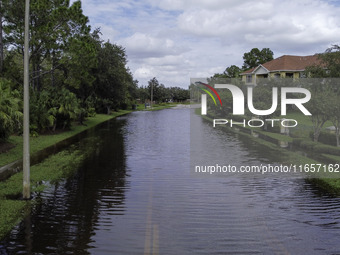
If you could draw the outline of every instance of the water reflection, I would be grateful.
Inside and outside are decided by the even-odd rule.
[[[91,146],[95,147],[96,152],[89,158],[85,161],[83,166],[73,178],[59,183],[42,193],[37,199],[42,201],[38,205],[34,207],[34,212],[23,221],[10,235],[5,241],[5,244],[7,253],[3,250],[3,254],[35,254],[90,254],[87,250],[92,247],[91,242],[91,238],[94,234],[97,225],[108,228],[112,227],[112,222],[98,221],[101,215],[107,211],[117,211],[118,215],[123,214],[125,209],[124,207],[126,180],[124,144],[121,128],[126,121],[113,121],[106,123],[106,126],[92,133],[92,139],[87,139],[87,143],[81,142],[78,146]]]
[[[170,109],[157,112],[137,112],[110,122],[92,134],[96,139],[92,139],[96,152],[88,159],[75,177],[67,181],[62,182],[41,194],[42,203],[35,207],[35,211],[11,233],[9,237],[2,242],[4,254],[149,254],[298,254],[340,254],[340,200],[318,192],[315,188],[302,179],[250,177],[237,176],[230,178],[198,178],[190,173],[190,114],[189,109]],[[217,151],[222,150],[226,159],[235,164],[253,164],[269,162],[280,162],[282,157],[241,136],[222,133],[210,127],[197,116],[191,123],[209,134],[196,141],[206,146],[195,147],[197,154],[206,159]],[[209,142],[215,139],[220,142],[218,147],[209,147]]]

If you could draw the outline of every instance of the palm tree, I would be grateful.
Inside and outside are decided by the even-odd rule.
[[[10,85],[8,81],[0,79],[0,140],[4,141],[8,138],[10,134],[21,127],[22,123],[22,117],[23,115],[21,111],[21,104],[22,102],[20,97],[20,93],[16,90],[12,90]]]

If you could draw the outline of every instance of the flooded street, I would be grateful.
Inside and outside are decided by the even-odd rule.
[[[211,128],[198,115],[190,122],[190,109],[185,108],[156,111],[135,112],[123,117],[107,122],[91,134],[94,138],[91,146],[96,146],[96,151],[84,164],[75,176],[45,190],[37,199],[42,202],[34,207],[33,213],[17,226],[0,244],[0,254],[156,254],[288,254],[340,254],[340,198],[335,198],[320,192],[303,179],[258,177],[206,178],[195,176],[190,172],[190,124],[198,126],[205,130]],[[276,162],[278,156],[263,152],[254,143],[230,134],[226,136],[212,130],[202,141],[207,143],[213,139],[221,139],[226,158],[235,164],[246,164]],[[209,153],[202,152],[194,155],[208,156],[214,148],[205,148]]]

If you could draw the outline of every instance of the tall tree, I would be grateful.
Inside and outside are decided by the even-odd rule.
[[[30,0],[30,57],[31,79],[30,83],[33,91],[31,95],[31,115],[32,125],[38,131],[52,127],[57,128],[69,126],[71,120],[78,114],[80,122],[87,116],[92,114],[96,103],[105,104],[109,110],[127,107],[137,96],[137,81],[134,81],[130,70],[126,67],[127,59],[124,47],[109,42],[103,43],[100,38],[100,31],[96,29],[92,34],[88,19],[83,13],[80,0],[74,0],[71,5],[69,0]],[[0,26],[0,46],[0,64],[4,61],[2,75],[12,81],[10,85],[11,89],[20,91],[22,87],[22,58],[24,50],[24,1],[15,0],[0,0]],[[5,58],[3,56],[1,46],[4,46]]]
[[[305,71],[306,75],[311,77],[314,78],[325,78],[327,77],[332,78],[336,78],[340,77],[340,46],[338,45],[333,45],[333,46],[327,49],[324,53],[320,54],[318,54],[319,64],[317,64],[307,67]]]
[[[333,45],[332,47],[328,48],[324,54],[320,54],[321,61],[322,63],[321,68],[326,69],[328,77],[336,78],[340,77],[340,46],[338,45]]]
[[[90,34],[88,35],[77,35],[70,39],[69,44],[66,50],[64,51],[63,56],[60,62],[61,62],[65,77],[65,83],[71,92],[75,93],[81,100],[81,106],[86,109],[86,102],[93,92],[92,86],[95,78],[93,71],[97,66],[97,54],[96,43]]]
[[[190,93],[188,89],[185,89],[177,87],[170,87],[169,89],[169,93],[171,97],[171,98],[174,102],[183,101],[184,101],[190,98]]]
[[[245,70],[256,67],[261,64],[262,64],[271,60],[273,60],[273,52],[268,48],[263,48],[261,51],[257,48],[253,48],[250,52],[244,53],[243,60],[244,58],[244,63],[242,68]]]
[[[3,15],[2,0],[0,0],[0,74],[2,73],[3,69],[4,52],[3,41]]]
[[[231,65],[231,66],[226,68],[224,72],[226,74],[227,78],[238,78],[240,73],[241,73],[241,69],[237,66],[235,65]]]
[[[156,77],[154,77],[148,81],[148,89],[150,97],[151,100],[156,101],[160,100],[161,96],[161,90],[159,82]],[[152,97],[151,99],[151,95],[152,93]]]
[[[97,96],[99,96],[101,103],[106,109],[109,114],[112,108],[117,109],[121,106],[121,107],[126,108],[128,102],[125,101],[131,96],[130,92],[132,93],[135,86],[131,73],[126,67],[127,62],[125,50],[123,47],[115,44],[111,44],[110,42],[106,42],[99,48],[98,59],[98,66],[95,72],[96,81],[95,82],[95,92]]]
[[[41,79],[42,75],[53,72],[56,68],[57,64],[57,60],[61,58],[62,53],[68,46],[68,44],[73,42],[72,38],[76,36],[89,34],[90,28],[87,24],[89,19],[83,15],[80,0],[76,1],[70,5],[70,0],[33,0],[30,4],[30,60],[32,71],[32,84],[34,89],[40,91],[43,86]],[[6,11],[4,16],[6,21],[4,28],[6,35],[5,39],[7,44],[22,54],[23,54],[23,39],[24,33],[23,29],[24,19],[24,1],[5,1],[6,5],[4,7]],[[45,61],[52,62],[52,66],[46,63]]]

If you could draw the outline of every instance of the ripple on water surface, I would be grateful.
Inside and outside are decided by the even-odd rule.
[[[276,161],[269,154],[248,146],[250,141],[244,141],[233,135],[211,131],[206,133],[211,127],[198,118],[188,121],[190,109],[165,109],[158,112],[137,112],[107,123],[100,132],[95,132],[91,135],[100,136],[101,142],[96,144],[96,152],[84,164],[75,177],[59,183],[40,194],[42,203],[34,207],[32,215],[19,224],[1,244],[0,254],[182,254],[340,254],[340,199],[321,194],[302,179],[241,177],[223,178],[208,178],[193,176],[190,172],[190,124],[202,129],[207,135],[202,137],[198,143],[203,143],[205,147],[195,147],[196,155],[214,155],[214,150],[223,151],[226,160],[236,164],[252,164]],[[216,147],[214,141],[222,141]]]

